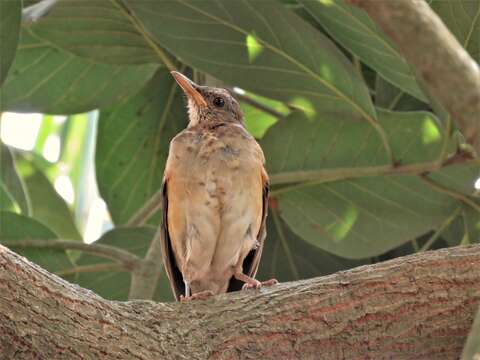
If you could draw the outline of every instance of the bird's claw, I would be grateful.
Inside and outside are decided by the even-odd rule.
[[[266,287],[272,286],[278,283],[279,282],[275,279],[271,279],[263,282],[261,282],[255,279],[252,279],[252,281],[249,281],[244,284],[242,288],[242,290],[253,289],[258,289],[262,287],[263,286],[268,286]]]
[[[193,294],[190,296],[186,296],[180,295],[180,301],[182,302],[186,302],[196,300],[205,300],[215,295],[214,294],[212,291],[208,290]]]

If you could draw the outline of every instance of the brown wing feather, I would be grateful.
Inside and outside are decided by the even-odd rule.
[[[168,204],[167,183],[167,179],[164,179],[162,186],[162,194],[163,192],[162,201],[163,217],[161,225],[161,234],[160,238],[161,243],[162,257],[163,262],[171,288],[177,301],[179,300],[180,296],[185,294],[185,286],[182,275],[176,263],[172,248],[171,242],[168,229]]]
[[[257,235],[258,247],[255,249],[250,251],[250,252],[246,257],[243,263],[243,272],[250,277],[254,278],[257,272],[259,265],[263,249],[266,236],[266,220],[268,212],[269,181],[265,172],[264,175],[263,198],[262,221]],[[228,292],[241,290],[244,283],[232,277],[228,288]]]

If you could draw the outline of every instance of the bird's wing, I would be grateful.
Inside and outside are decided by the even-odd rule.
[[[268,212],[269,181],[266,173],[264,169],[262,169],[263,192],[262,196],[263,200],[262,207],[262,218],[259,230],[257,236],[258,245],[256,249],[252,249],[246,257],[243,263],[243,272],[248,276],[254,278],[257,272],[263,249],[266,236],[266,220]],[[228,291],[237,291],[241,289],[244,283],[234,278],[232,278],[229,285]]]
[[[161,225],[161,235],[160,237],[162,254],[162,258],[169,282],[176,299],[179,300],[180,296],[185,294],[185,286],[182,274],[179,269],[176,262],[168,229],[168,194],[167,190],[168,180],[166,177],[163,182],[162,189],[163,197],[162,195],[163,205],[163,219]]]

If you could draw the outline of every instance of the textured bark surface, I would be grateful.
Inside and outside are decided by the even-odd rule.
[[[458,42],[441,20],[428,5],[426,1],[420,0],[401,0],[389,1],[367,0],[349,0],[350,3],[357,5],[366,11],[382,30],[391,38],[407,61],[414,67],[418,78],[422,80],[427,90],[444,108],[458,125],[468,142],[474,146],[478,155],[480,154],[480,70],[478,65]]]
[[[268,289],[223,295],[210,300],[190,303],[156,303],[148,301],[115,302],[105,300],[89,291],[70,284],[34,265],[0,245],[0,352],[2,359],[206,359],[343,359],[453,359],[459,357],[480,300],[480,245],[423,253],[310,280],[281,284]]]

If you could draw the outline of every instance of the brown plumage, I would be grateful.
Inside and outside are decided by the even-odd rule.
[[[243,126],[243,116],[236,100],[224,89],[198,86],[180,73],[171,72],[187,96],[190,121],[188,127],[177,135],[171,142],[164,177],[162,239],[163,260],[172,289],[177,300],[201,298],[241,289],[244,283],[244,287],[260,287],[262,283],[254,279],[259,263],[266,234],[265,224],[268,206],[268,177],[264,167],[264,155],[259,145]],[[274,284],[275,279],[263,284]]]

